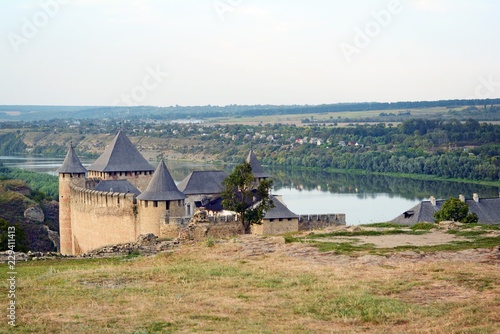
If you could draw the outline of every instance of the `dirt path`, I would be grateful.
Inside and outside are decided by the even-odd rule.
[[[393,235],[371,236],[341,237],[335,237],[318,239],[318,241],[333,242],[344,242],[355,241],[355,244],[372,244],[377,248],[392,248],[400,246],[431,246],[445,244],[455,241],[467,241],[467,239],[462,237],[458,237],[452,234],[445,233],[441,231],[434,231],[427,234],[419,235],[409,235],[405,234]]]
[[[441,251],[433,252],[407,251],[389,253],[385,255],[360,254],[352,255],[340,255],[333,252],[320,252],[311,244],[302,242],[286,243],[283,237],[267,237],[251,235],[243,235],[219,246],[218,256],[222,256],[232,260],[250,258],[257,258],[263,256],[280,256],[297,258],[306,261],[310,264],[341,266],[353,266],[364,265],[387,266],[424,261],[429,262],[439,262],[444,261],[463,262],[486,263],[500,266],[500,246],[487,249],[471,249],[452,252]],[[346,237],[330,238],[339,241],[356,239],[360,242],[370,242],[380,247],[389,248],[404,245],[413,245],[417,246],[436,245],[464,239],[441,231],[433,231],[424,235],[398,235],[363,237]]]

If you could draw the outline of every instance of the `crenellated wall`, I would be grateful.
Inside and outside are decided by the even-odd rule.
[[[73,254],[84,253],[102,246],[129,242],[135,241],[139,233],[139,214],[137,205],[135,195],[131,194],[124,194],[108,192],[102,192],[83,188],[71,185],[71,214],[73,241]]]
[[[161,228],[171,217],[184,216],[184,201],[138,201],[135,195],[130,193],[102,192],[71,185],[69,199],[71,225],[72,247],[71,254],[85,253],[102,246],[131,242],[135,241],[139,235],[152,233],[160,237],[165,236]]]
[[[66,247],[71,247],[71,254],[77,254],[86,253],[103,246],[134,242],[139,235],[152,233],[161,238],[177,238],[201,240],[207,237],[225,238],[244,233],[241,225],[236,216],[205,217],[205,221],[194,224],[190,224],[190,218],[185,217],[184,201],[137,201],[135,194],[129,194],[97,191],[85,188],[85,177],[78,177],[74,180],[60,177],[60,184],[67,186],[68,191],[61,192],[63,203],[70,218],[65,220],[67,227],[64,233],[73,236],[65,242]],[[269,235],[276,234],[282,234],[299,230],[312,230],[337,225],[345,225],[345,214],[330,214],[326,215],[301,215],[298,219],[266,221],[261,225],[255,225],[252,233]]]
[[[105,172],[89,171],[88,174],[89,179],[110,180],[122,180],[126,179],[140,191],[142,192],[145,191],[148,185],[151,180],[153,172],[151,171],[124,172]]]
[[[304,231],[310,230],[319,229],[331,226],[340,225],[346,225],[346,218],[345,214],[311,214],[309,215],[299,215],[299,225],[298,223],[299,230],[306,230]]]

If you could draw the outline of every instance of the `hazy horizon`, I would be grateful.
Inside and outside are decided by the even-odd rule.
[[[463,0],[380,0],[349,2],[318,0],[313,1],[213,0],[156,1],[152,0],[26,0],[0,2],[0,75],[0,105],[88,106],[149,106],[308,105],[367,102],[429,101],[438,100],[500,98],[499,23],[500,2],[492,0],[467,1]]]

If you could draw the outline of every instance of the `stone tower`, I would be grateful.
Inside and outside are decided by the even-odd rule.
[[[155,169],[145,159],[131,142],[121,129],[103,153],[88,169],[88,178],[95,180],[121,180],[126,179],[140,191],[143,192],[148,185]]]
[[[246,162],[249,163],[252,168],[252,173],[257,181],[259,182],[266,179],[270,178],[270,175],[265,172],[253,151],[253,149],[251,149],[246,159]]]
[[[140,234],[151,233],[160,236],[160,222],[165,222],[171,217],[180,217],[184,216],[184,204],[185,194],[179,191],[163,160],[162,160],[157,167],[149,184],[146,190],[137,197],[140,205],[140,215],[141,229]]]
[[[71,218],[71,183],[79,187],[85,187],[85,175],[87,171],[82,165],[72,145],[71,145],[61,167],[57,171],[59,174],[59,219],[60,241],[60,250],[61,254],[71,255],[75,253],[73,242]]]

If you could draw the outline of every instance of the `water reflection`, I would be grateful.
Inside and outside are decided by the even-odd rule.
[[[395,217],[424,199],[434,196],[440,199],[444,199],[462,194],[469,198],[474,193],[479,193],[480,197],[495,197],[499,196],[500,187],[496,187],[456,182],[414,180],[375,175],[359,175],[318,171],[266,167],[267,172],[273,176],[274,182],[273,193],[282,195],[285,202],[292,211],[298,214],[346,213],[348,224],[356,224],[387,221]],[[63,158],[23,157],[0,157],[0,161],[6,166],[23,168],[28,170],[56,175],[56,170],[63,163]],[[229,173],[235,167],[201,163],[168,161],[167,165],[175,181],[179,182],[187,176],[194,170],[224,170]],[[96,159],[81,158],[82,164],[88,168]],[[151,164],[156,167],[156,162]]]
[[[461,182],[441,181],[434,181],[418,180],[377,175],[359,175],[343,173],[331,173],[322,171],[318,171],[268,168],[269,173],[274,177],[275,190],[286,189],[309,190],[319,190],[324,192],[337,193],[345,193],[356,194],[356,198],[376,198],[378,193],[385,193],[391,196],[396,196],[412,200],[426,198],[433,196],[440,198],[458,197],[459,194],[464,194],[468,197],[472,197],[472,193],[479,193],[481,197],[495,197],[499,196],[500,187],[486,186]]]

